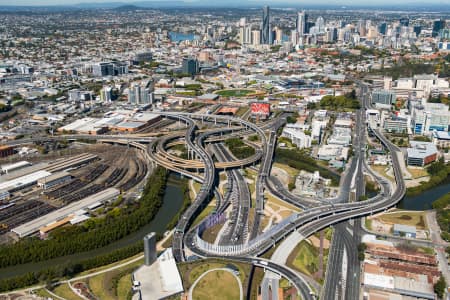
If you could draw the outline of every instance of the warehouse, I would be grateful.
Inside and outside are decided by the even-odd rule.
[[[12,164],[4,165],[1,166],[1,172],[5,174],[27,167],[32,165],[32,164],[26,161],[20,161]]]
[[[42,170],[30,174],[13,179],[2,183],[0,183],[0,190],[4,190],[9,192],[13,192],[24,188],[32,185],[36,184],[38,180],[51,175],[51,173],[47,171]]]
[[[80,210],[87,208],[91,205],[95,203],[100,202],[104,203],[112,200],[116,198],[120,193],[118,189],[113,188],[109,188],[105,190],[76,202],[45,215],[15,228],[11,230],[21,238],[27,236],[28,236],[37,232],[42,228],[52,223],[63,219],[71,215]]]
[[[56,173],[38,180],[37,185],[41,188],[45,190],[66,182],[70,180],[72,177],[68,172],[62,171],[63,172]]]

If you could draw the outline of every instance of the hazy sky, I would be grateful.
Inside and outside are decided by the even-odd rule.
[[[316,0],[312,2],[316,4],[345,5],[353,5],[351,4],[366,5],[368,4],[373,5],[381,4],[398,5],[404,5],[411,4],[415,5],[426,4],[443,4],[450,5],[450,0],[377,0],[367,1],[369,2],[358,0]],[[129,3],[139,1],[147,1],[145,0],[11,0],[0,0],[0,5],[54,5],[75,4],[85,2],[89,3],[98,2],[116,2]],[[250,0],[250,1],[261,5],[264,3],[275,5],[278,3],[291,3],[297,6],[312,4],[311,0],[266,0],[262,1],[256,0]],[[210,1],[218,4],[222,2],[225,4],[229,1],[223,0],[210,0]],[[197,0],[185,0],[185,2],[194,2]]]

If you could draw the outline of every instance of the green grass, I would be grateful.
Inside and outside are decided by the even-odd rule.
[[[229,89],[227,90],[221,90],[214,92],[220,96],[227,97],[244,97],[248,95],[253,94],[257,91],[253,90],[247,89],[232,89],[234,90]]]
[[[399,211],[390,213],[392,212],[385,213],[378,217],[382,222],[386,223],[397,224],[401,224],[406,225],[415,226],[419,229],[424,229],[426,228],[425,217],[425,213],[423,212],[405,212]]]
[[[239,286],[236,279],[233,275],[226,271],[219,270],[211,272],[206,275],[198,282],[193,291],[193,299],[200,300],[208,300],[213,298],[217,300],[232,300],[239,299],[240,292],[239,291]]]
[[[117,293],[118,299],[127,299],[129,294],[131,293],[132,284],[131,275],[132,274],[128,274],[124,276],[119,280],[119,281],[117,289]]]
[[[365,226],[368,230],[372,230],[372,220],[366,217],[365,220]]]
[[[318,271],[319,261],[319,251],[313,246],[306,241],[303,241],[298,244],[290,255],[289,255],[287,264],[293,268],[307,275],[311,276]]]
[[[66,284],[62,284],[56,287],[52,292],[61,297],[67,300],[78,300],[82,299],[82,298],[75,294],[70,288],[67,283]]]

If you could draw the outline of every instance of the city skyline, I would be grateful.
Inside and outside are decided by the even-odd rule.
[[[362,4],[358,1],[354,0],[334,0],[330,1],[324,0],[320,0],[316,1],[312,4],[307,1],[279,0],[273,0],[261,2],[252,0],[244,1],[229,1],[225,2],[219,0],[213,1],[206,1],[198,0],[188,1],[182,0],[180,1],[177,0],[173,1],[168,1],[170,6],[176,3],[185,6],[207,5],[217,6],[223,3],[226,5],[253,6],[258,7],[263,5],[267,5],[278,6],[276,5],[286,6],[291,5],[297,7],[305,6],[304,7],[327,5],[332,6],[360,6],[364,7],[377,6],[403,6],[412,5],[416,6],[443,5],[450,5],[449,1],[441,0],[435,0],[427,1],[425,5],[423,1],[417,0],[397,0],[394,5],[391,1],[383,0],[377,0]],[[131,4],[135,5],[144,4],[148,4],[154,2],[159,4],[164,3],[164,1],[156,0],[148,0],[144,1],[128,0],[117,1],[111,0],[41,0],[37,1],[31,0],[17,0],[13,2],[5,0],[0,0],[0,6],[42,6],[53,5],[57,6],[64,5],[83,5],[90,4],[94,5],[109,4]]]

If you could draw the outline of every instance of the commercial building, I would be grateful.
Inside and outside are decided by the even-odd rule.
[[[187,58],[188,59],[184,59],[182,65],[182,72],[191,76],[194,76],[199,73],[199,63],[197,59]]]
[[[435,144],[430,142],[426,142],[410,141],[411,147],[407,149],[407,164],[413,166],[424,166],[431,163],[436,161],[438,157],[438,151]]]
[[[127,64],[120,62],[99,62],[101,63],[96,63],[92,65],[92,73],[93,75],[98,77],[113,76],[118,76],[123,75],[128,73],[128,68]]]
[[[408,238],[416,238],[416,227],[414,226],[405,225],[401,224],[394,224],[393,227],[393,232],[394,236],[404,236]]]
[[[411,126],[414,134],[428,134],[434,131],[449,131],[450,121],[450,113],[448,105],[440,103],[415,103],[410,106],[411,122]]]
[[[285,127],[282,132],[282,137],[285,137],[291,140],[293,144],[295,144],[298,148],[302,149],[303,148],[307,148],[311,147],[311,144],[312,140],[310,136],[305,134],[302,130],[291,128],[289,128]]]
[[[137,105],[141,104],[145,105],[148,104],[152,104],[154,99],[154,85],[153,81],[145,81],[147,82],[136,83],[132,84],[129,89],[128,96],[128,102],[131,104],[137,104]]]
[[[318,158],[321,160],[329,161],[334,160],[341,161],[345,161],[349,158],[348,157],[349,148],[338,145],[324,145],[319,148],[318,153]]]
[[[386,131],[392,133],[408,133],[409,126],[409,122],[408,118],[393,115],[383,120],[385,121],[383,126]]]
[[[449,148],[450,146],[450,132],[437,131],[433,131],[432,136],[433,143],[437,146],[441,148]]]
[[[394,91],[384,90],[376,90],[372,92],[372,103],[375,104],[379,104],[391,106],[396,100],[396,94]]]

